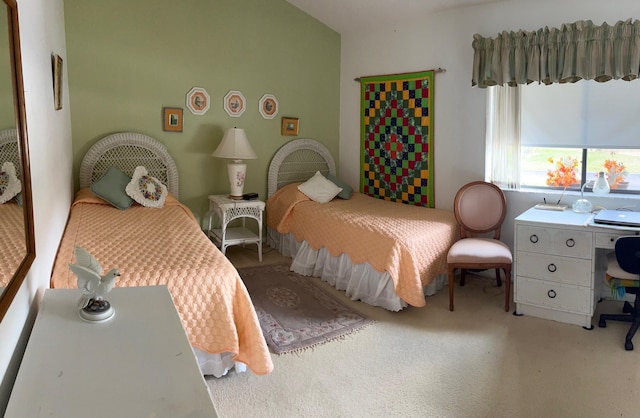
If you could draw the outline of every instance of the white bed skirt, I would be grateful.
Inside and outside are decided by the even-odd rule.
[[[219,378],[226,375],[234,367],[237,373],[242,373],[246,371],[247,367],[244,363],[232,361],[233,353],[209,354],[197,348],[192,347],[203,375],[208,376],[210,375]]]
[[[297,242],[292,234],[282,234],[268,227],[267,234],[267,241],[270,246],[278,250],[281,254],[293,258],[291,270],[301,275],[317,277],[330,284],[339,290],[345,290],[348,297],[354,300],[360,300],[374,306],[379,306],[391,311],[399,311],[409,305],[395,293],[392,279],[387,272],[381,273],[376,270],[368,263],[354,264],[346,254],[334,257],[324,248],[317,250],[312,249],[305,241]],[[426,297],[435,294],[447,284],[448,278],[445,273],[437,276],[430,284],[424,287]]]

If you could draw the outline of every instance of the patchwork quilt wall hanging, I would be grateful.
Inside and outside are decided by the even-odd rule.
[[[434,208],[433,159],[433,139],[434,70],[419,72],[365,77],[361,77],[361,172],[360,191],[370,196],[392,201]]]

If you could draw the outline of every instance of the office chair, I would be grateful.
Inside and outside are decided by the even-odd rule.
[[[454,203],[454,214],[460,228],[460,239],[450,247],[447,257],[449,284],[449,291],[450,311],[454,311],[454,274],[456,269],[460,269],[460,285],[464,287],[466,269],[495,269],[497,285],[501,286],[500,270],[504,270],[506,283],[505,296],[505,312],[509,311],[512,259],[512,254],[510,248],[500,240],[501,227],[506,215],[506,199],[501,189],[495,185],[484,181],[475,181],[465,185],[457,192]]]
[[[625,301],[623,307],[623,314],[600,314],[599,327],[606,328],[606,321],[611,320],[627,322],[631,322],[630,328],[625,338],[625,350],[633,350],[633,344],[631,340],[640,326],[640,236],[620,236],[615,243],[615,252],[607,254],[607,263],[606,280],[612,291],[613,297],[621,297],[628,293],[635,294],[635,300],[633,305]]]

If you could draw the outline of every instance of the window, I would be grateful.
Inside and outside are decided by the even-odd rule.
[[[578,190],[585,184],[588,191],[600,171],[604,171],[612,188],[612,193],[640,193],[640,123],[637,116],[640,112],[640,81],[627,82],[619,80],[602,83],[584,80],[575,83],[545,85],[533,84],[516,87],[491,87],[488,95],[487,112],[487,162],[488,166],[507,165],[504,155],[496,150],[496,146],[503,147],[494,137],[501,132],[500,126],[510,126],[502,131],[508,143],[515,147],[516,156],[509,159],[513,165],[511,173],[487,173],[488,179],[502,185],[513,183],[512,179],[518,179],[511,187],[548,188]],[[502,176],[508,180],[500,182],[495,179]],[[505,92],[505,88],[519,91],[514,95],[513,91]],[[574,176],[575,182],[568,181],[570,174]],[[504,94],[509,94],[508,99],[504,99]],[[560,173],[565,175],[560,182]]]

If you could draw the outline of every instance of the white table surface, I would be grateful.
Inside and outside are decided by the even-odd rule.
[[[79,317],[75,304],[81,292],[77,289],[47,289],[30,337],[9,402],[5,417],[183,417],[217,417],[207,385],[202,375],[173,302],[166,286],[115,288],[106,297],[115,309],[115,316],[105,323],[88,323]]]

